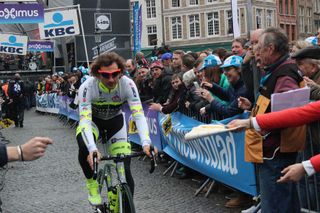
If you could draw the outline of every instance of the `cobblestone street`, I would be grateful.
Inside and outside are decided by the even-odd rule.
[[[64,212],[93,212],[87,200],[87,195],[84,178],[80,167],[77,158],[78,147],[75,140],[75,130],[66,127],[60,122],[56,116],[46,115],[41,115],[32,111],[25,112],[25,124],[24,128],[17,128],[13,127],[8,129],[2,130],[5,137],[11,141],[10,145],[17,145],[23,143],[32,137],[37,136],[45,136],[50,137],[54,140],[54,144],[48,148],[45,157],[33,162],[17,162],[9,164],[9,169],[5,177],[5,183],[4,188],[1,192],[1,196],[4,212],[23,213],[55,212],[59,213]],[[201,212],[205,213],[212,212],[239,212],[239,209],[233,210],[225,209],[224,204],[226,201],[223,194],[213,193],[206,199],[202,193],[198,197],[194,197],[194,192],[199,186],[199,182],[188,180],[180,180],[176,178],[168,176],[163,176],[162,173],[166,168],[162,165],[158,166],[153,174],[149,174],[149,163],[138,161],[136,158],[132,163],[132,171],[136,186],[135,191],[135,204],[138,213],[186,213]]]

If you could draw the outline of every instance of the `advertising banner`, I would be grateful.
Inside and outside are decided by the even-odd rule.
[[[95,23],[95,31],[96,33],[107,32],[112,32],[112,24],[111,13],[94,13]]]
[[[133,30],[134,48],[134,53],[139,52],[141,49],[141,40],[140,42],[141,34],[140,30],[141,28],[141,22],[139,12],[140,6],[139,8],[139,3],[140,2],[136,1],[133,6]]]
[[[40,37],[42,39],[46,39],[53,38],[70,36],[79,35],[80,33],[78,19],[77,9],[70,9],[72,10],[57,11],[49,12],[45,12],[44,17],[44,23],[39,23],[39,27]]]
[[[73,101],[73,99],[68,97],[65,99],[66,101],[68,112],[68,118],[76,121],[79,121],[79,115],[78,108],[76,109],[74,109],[69,106]]]
[[[68,97],[66,96],[58,96],[59,98],[59,114],[66,116],[68,116],[68,113],[67,100]]]
[[[158,112],[151,110],[148,109],[150,105],[144,104],[143,103],[143,107],[146,119],[148,124],[150,136],[153,145],[154,145],[160,150],[162,150],[161,139],[159,126],[158,119]],[[131,110],[130,110],[128,105],[127,104],[123,106],[123,111],[125,114],[126,121],[129,134],[129,140],[133,142],[141,145],[140,138],[138,134],[136,133],[137,131],[135,124],[131,126],[131,122],[133,121]],[[132,132],[131,134],[129,133]]]
[[[96,46],[92,48],[93,54],[93,59],[94,59],[100,55],[101,54],[108,52],[110,52],[116,49],[117,48],[116,41],[116,37],[113,38],[102,43],[97,46]]]
[[[224,132],[188,141],[184,139],[185,134],[190,131],[194,127],[202,123],[177,112],[171,115],[172,128],[168,135],[165,134],[163,128],[161,128],[163,139],[163,150],[169,155],[181,163],[205,175],[225,184],[252,195],[256,195],[256,189],[255,172],[253,164],[244,161],[244,132],[234,133],[236,132]],[[160,118],[159,122],[161,127],[167,119],[168,115],[159,114]]]
[[[27,49],[28,37],[26,36],[22,36],[7,34],[0,34],[0,53],[12,54],[21,55],[26,55]]]
[[[45,112],[57,114],[59,111],[59,99],[56,93],[52,93],[48,94],[44,94],[40,96],[38,95],[36,95],[36,110],[43,112]]]
[[[37,41],[29,41],[28,44],[28,49],[26,50],[33,52],[53,52],[54,50],[54,42],[50,41],[43,41],[39,40]]]
[[[44,8],[42,4],[0,4],[0,24],[15,24],[36,23],[40,23],[44,22]]]

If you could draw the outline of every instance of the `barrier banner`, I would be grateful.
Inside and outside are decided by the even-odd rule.
[[[36,96],[36,110],[38,111],[51,113],[58,114],[59,110],[59,100],[56,93],[52,93],[48,94],[42,94],[41,96],[37,95]]]
[[[69,116],[68,115],[67,99],[68,97],[66,96],[59,96],[59,114],[61,114],[65,116]]]
[[[69,106],[71,102],[72,104],[73,100],[74,99],[67,97],[66,100],[68,114],[68,118],[76,121],[79,121],[79,116],[78,107],[77,109],[73,109]]]
[[[257,195],[256,188],[255,172],[253,164],[244,161],[244,132],[234,133],[236,132],[225,132],[188,141],[185,141],[184,137],[187,132],[191,131],[192,128],[204,123],[197,121],[178,112],[171,114],[171,119],[172,127],[167,136],[162,128],[161,128],[161,132],[163,139],[163,151],[181,163],[205,175],[234,188],[252,195]],[[159,113],[159,123],[161,127],[166,119],[167,120],[168,115],[163,115]]]
[[[151,110],[148,109],[150,105],[144,104],[142,104],[147,121],[149,129],[151,141],[153,142],[151,143],[159,149],[157,150],[162,150],[162,146],[160,132],[158,120],[158,112]],[[122,109],[125,115],[126,122],[128,126],[128,131],[131,120],[132,122],[133,120],[131,116],[131,109],[130,111],[128,104],[124,105]],[[136,133],[132,134],[128,134],[129,140],[137,144],[141,144],[139,135]]]

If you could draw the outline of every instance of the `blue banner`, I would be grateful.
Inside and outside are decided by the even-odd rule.
[[[76,109],[74,109],[69,106],[74,100],[71,98],[67,97],[66,99],[68,112],[68,118],[76,121],[79,121],[79,115],[78,108]]]
[[[180,113],[172,113],[172,128],[169,134],[165,135],[164,130],[161,128],[163,139],[163,143],[164,151],[173,158],[185,165],[205,175],[225,184],[252,195],[257,195],[256,189],[255,170],[253,164],[244,161],[244,132],[234,133],[236,132],[226,132],[188,141],[184,139],[185,134],[190,131],[194,127],[203,124]],[[160,121],[159,121],[161,127],[168,115],[159,114]]]
[[[37,95],[36,96],[36,107],[38,111],[45,112],[53,113],[57,114],[59,111],[60,104],[59,102],[59,98],[56,93],[51,93],[49,94],[42,94],[41,96]]]
[[[141,25],[140,27],[142,20],[140,20],[139,11],[140,10],[139,3],[138,1],[135,1],[133,7],[133,23],[134,27],[133,31],[134,43],[134,50],[133,50],[135,54],[141,50],[141,31],[140,33]]]
[[[35,23],[39,23],[44,22],[44,8],[42,4],[0,4],[0,24],[16,24]]]
[[[68,112],[67,101],[67,96],[59,96],[59,112],[57,113],[64,115],[64,116],[68,116]]]
[[[157,150],[162,150],[162,146],[158,118],[158,112],[151,110],[147,109],[150,107],[146,104],[143,104],[143,107],[144,111],[147,121],[149,129],[150,137],[153,145],[157,147],[159,149]],[[128,105],[124,105],[123,107],[123,111],[125,115],[126,122],[129,128],[129,124],[132,119],[131,116],[131,110],[130,110]],[[129,140],[137,144],[141,144],[139,135],[137,133],[133,134],[129,134]]]

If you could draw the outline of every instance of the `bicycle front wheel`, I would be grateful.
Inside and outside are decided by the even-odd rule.
[[[125,184],[121,184],[121,196],[119,193],[119,203],[121,207],[122,205],[122,213],[135,213],[135,208],[133,200],[133,197],[130,189],[128,185],[129,184],[123,183]]]

